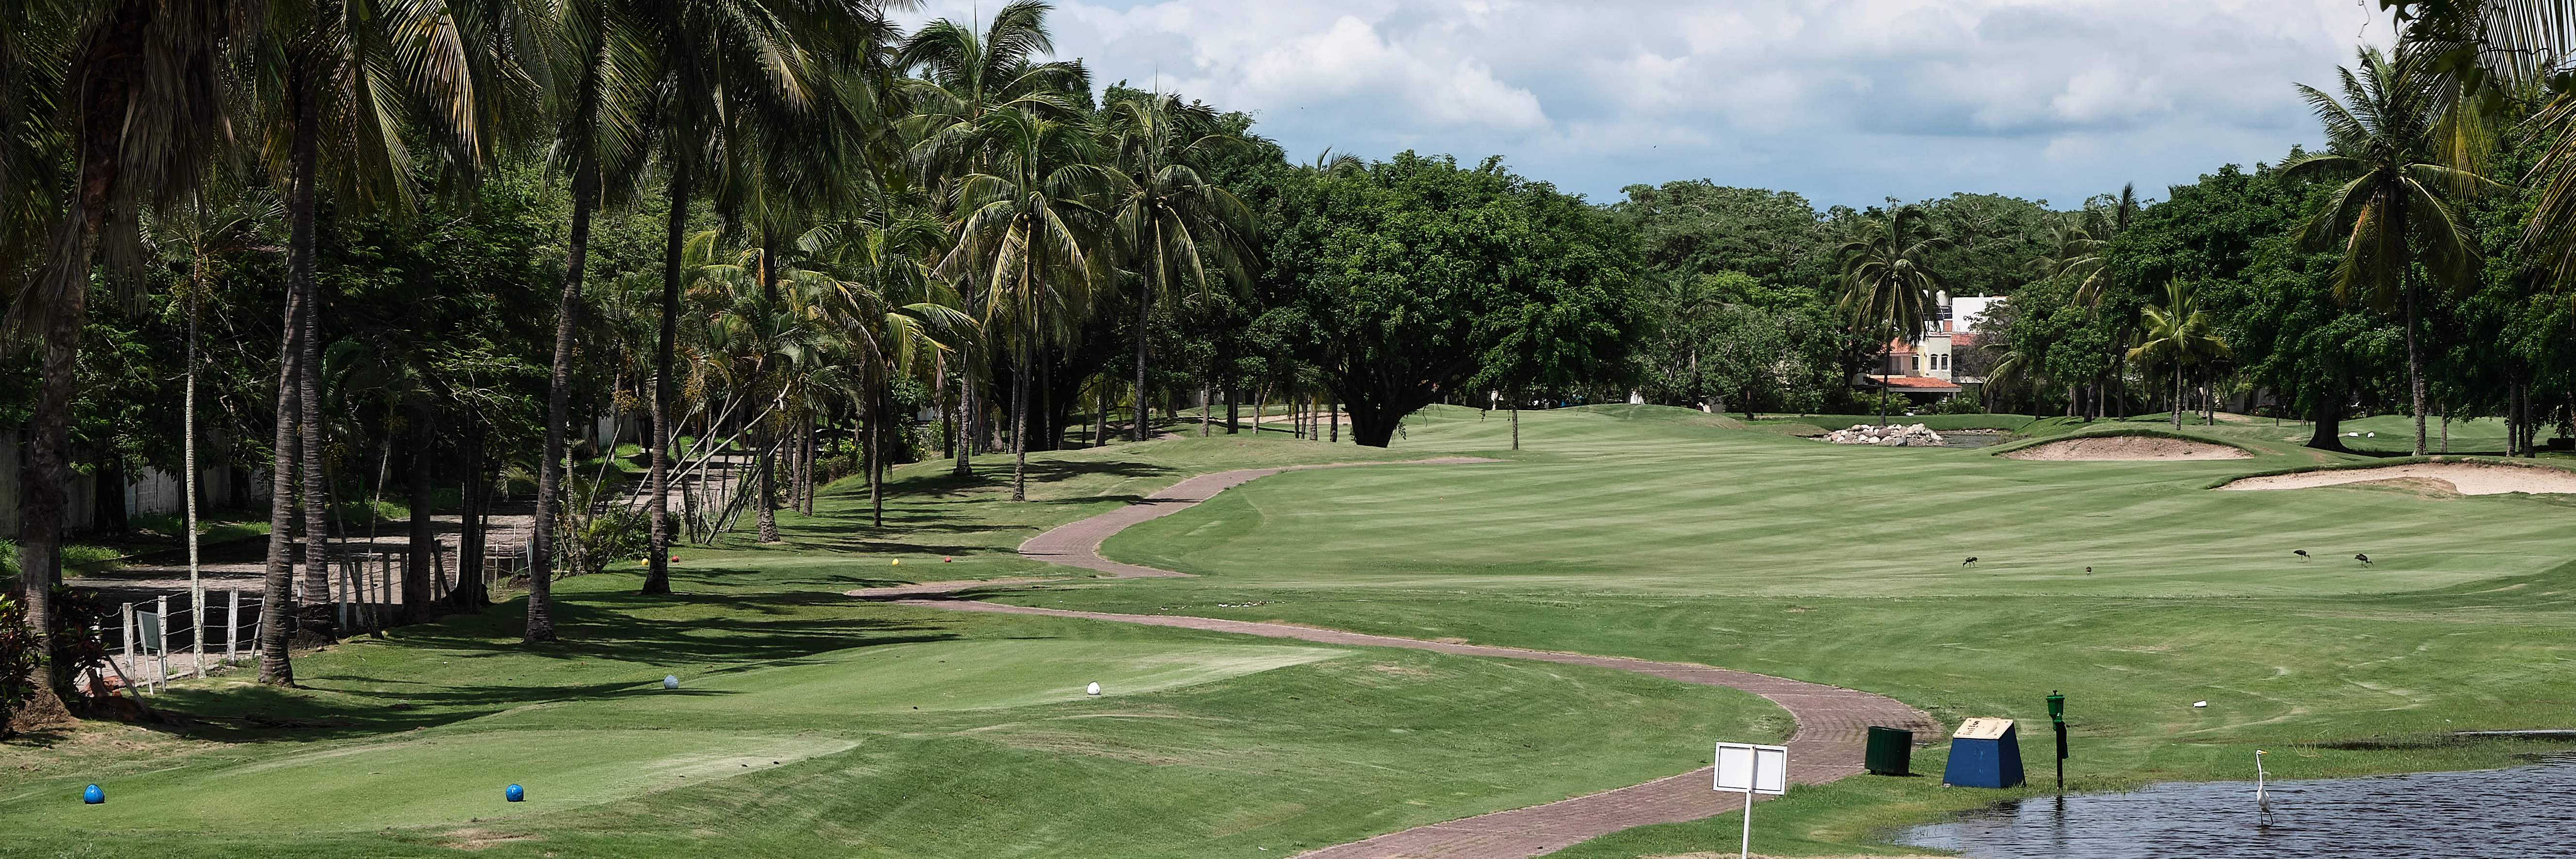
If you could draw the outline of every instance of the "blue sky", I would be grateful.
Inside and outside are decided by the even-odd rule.
[[[1500,0],[1167,0],[1163,2],[1061,2],[1051,18],[1059,55],[1084,59],[1099,82],[1152,83],[1259,117],[1259,129],[1302,162],[1326,148],[1380,159],[1405,148],[1475,159],[1498,153],[1518,172],[1606,202],[1625,185],[1687,179],[1798,191],[1821,206],[1983,191],[2046,200],[2063,209],[2132,181],[2146,197],[2228,163],[2269,161],[2320,136],[2291,84],[2329,85],[2360,44],[2387,42],[2389,24],[2374,0],[1757,0],[1546,2]],[[928,0],[906,23],[989,12],[992,0]]]

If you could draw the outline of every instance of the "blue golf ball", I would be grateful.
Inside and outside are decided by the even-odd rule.
[[[85,804],[103,804],[106,798],[103,791],[96,783],[86,786],[82,797]]]
[[[511,802],[520,802],[525,800],[525,791],[519,784],[511,784],[504,790],[505,800]]]

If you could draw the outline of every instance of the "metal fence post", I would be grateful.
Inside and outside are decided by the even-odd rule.
[[[168,675],[169,627],[167,603],[169,597],[165,594],[156,597],[156,638],[159,645],[159,653],[156,659],[156,684],[160,687],[165,687]]]

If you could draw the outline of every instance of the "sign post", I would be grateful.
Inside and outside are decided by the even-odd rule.
[[[1720,742],[1715,747],[1715,790],[1723,792],[1742,792],[1745,796],[1741,856],[1749,857],[1750,815],[1754,794],[1779,795],[1785,793],[1788,751],[1785,746],[1744,744]]]
[[[2068,731],[2064,716],[2064,696],[2053,689],[2051,694],[2046,698],[2047,708],[2055,730],[2056,742],[2056,775],[2058,792],[2062,794],[2064,762],[2068,756]]]

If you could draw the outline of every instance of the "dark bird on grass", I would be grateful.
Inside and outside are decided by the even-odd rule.
[[[2310,559],[2309,554],[2304,550],[2294,550],[2292,553],[2300,557],[2304,560]]]
[[[1970,556],[1963,561],[1963,566],[1968,566],[1976,564],[1978,562],[1978,558],[1974,556]]]
[[[2086,574],[2091,575],[2094,569],[2091,566],[2087,566],[2085,569]]]
[[[2363,562],[2366,566],[2371,564],[2370,558],[2365,554],[2358,553],[2353,557],[2358,561]]]

